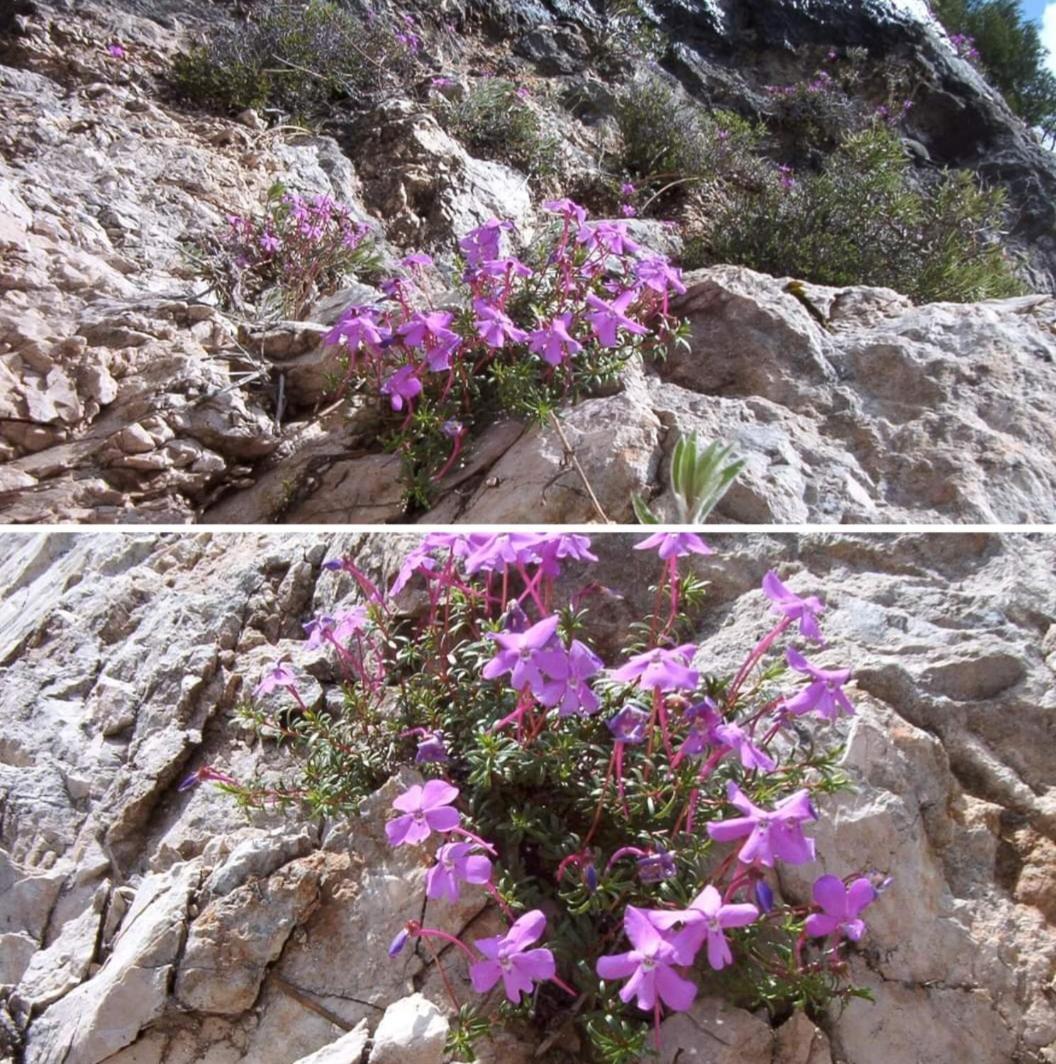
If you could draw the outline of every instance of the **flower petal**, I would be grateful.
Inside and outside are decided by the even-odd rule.
[[[843,920],[848,916],[847,897],[847,890],[842,880],[835,875],[827,874],[818,878],[813,884],[812,895],[814,902],[830,915]]]
[[[471,984],[477,993],[484,993],[490,990],[498,981],[502,974],[502,970],[497,962],[492,960],[485,960],[471,965],[469,971]]]
[[[546,918],[542,910],[532,910],[518,918],[504,937],[504,943],[508,951],[520,951],[539,939],[545,931]]]
[[[458,797],[459,789],[446,781],[437,779],[427,781],[422,792],[422,808],[428,810],[441,806],[448,805]]]

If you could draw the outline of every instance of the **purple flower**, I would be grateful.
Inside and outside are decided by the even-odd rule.
[[[630,218],[637,216],[637,209],[633,204],[625,203],[620,206],[620,212],[623,217]]]
[[[626,224],[621,222],[610,222],[600,221],[591,226],[581,225],[577,235],[577,242],[591,247],[598,246],[615,255],[633,254],[639,250],[639,245],[629,237]]]
[[[444,435],[453,440],[457,439],[463,435],[466,430],[464,424],[454,419],[449,419],[442,424],[441,430]]]
[[[749,903],[724,905],[719,891],[709,884],[690,904],[690,908],[680,915],[689,915],[686,926],[674,941],[677,949],[685,952],[688,964],[706,940],[708,963],[713,970],[720,970],[733,962],[733,957],[724,933],[726,929],[745,926],[758,919],[759,912],[755,905]],[[650,913],[650,918],[657,922],[658,916],[671,914]]]
[[[426,877],[426,896],[431,899],[443,898],[453,902],[459,900],[459,886],[461,882],[480,885],[490,882],[492,871],[491,861],[485,856],[473,853],[474,847],[472,843],[457,842],[441,845],[436,852],[437,863],[428,870]]]
[[[587,314],[586,318],[591,324],[599,342],[605,347],[613,347],[618,345],[617,332],[620,327],[636,335],[648,335],[648,329],[625,315],[625,311],[638,295],[636,289],[627,289],[609,304],[593,293],[587,293],[586,303],[593,308],[593,312]]]
[[[797,695],[783,703],[784,710],[799,716],[813,710],[828,721],[836,721],[842,712],[848,716],[855,716],[855,710],[842,688],[851,678],[851,669],[824,670],[810,664],[801,653],[794,648],[788,648],[786,655],[789,665],[797,671],[812,677],[812,682]]]
[[[107,50],[108,54],[112,57],[122,59],[127,56],[126,50],[120,43],[115,41],[109,44]]]
[[[624,953],[599,957],[595,966],[598,976],[604,980],[628,979],[618,996],[626,1003],[636,997],[639,1008],[651,1012],[659,1001],[675,1011],[688,1011],[697,995],[697,987],[674,972],[673,965],[682,963],[675,948],[653,923],[646,912],[628,904],[624,917],[624,930],[634,949]]]
[[[712,763],[716,762],[730,752],[736,750],[745,769],[758,769],[768,772],[776,769],[776,762],[760,748],[755,746],[747,732],[736,724],[726,722],[720,714],[714,701],[707,697],[703,702],[691,707],[684,714],[684,718],[692,722],[690,729],[679,750],[679,758],[700,756],[709,748],[713,749]]]
[[[261,236],[259,242],[262,249],[268,254],[272,254],[281,247],[281,242],[276,235],[266,230]]]
[[[810,937],[823,937],[835,934],[855,942],[859,941],[866,929],[864,921],[859,918],[859,913],[877,899],[877,892],[867,878],[859,878],[848,886],[834,875],[823,875],[815,881],[812,892],[814,901],[824,912],[810,914],[804,928]]]
[[[567,220],[576,222],[578,226],[584,226],[588,212],[584,208],[567,198],[552,200],[543,201],[542,205],[544,210],[559,215]]]
[[[668,852],[662,851],[655,854],[647,854],[636,859],[636,863],[638,874],[642,883],[652,884],[675,877],[677,868],[674,856]]]
[[[697,648],[694,644],[686,644],[673,649],[657,648],[632,657],[625,665],[611,672],[612,680],[623,683],[635,682],[644,689],[677,690],[694,690],[699,682],[699,673],[687,666]]]
[[[824,642],[817,620],[817,615],[825,610],[825,605],[815,596],[803,598],[796,595],[783,584],[774,571],[769,571],[764,577],[762,583],[762,591],[773,603],[773,610],[782,614],[794,621],[799,620],[799,632],[807,638],[820,643]]]
[[[415,763],[447,763],[450,759],[444,741],[442,733],[438,731],[428,731],[423,729],[422,734],[418,741],[415,759]]]
[[[638,280],[647,287],[662,295],[666,294],[671,290],[682,295],[687,291],[682,279],[680,270],[671,266],[667,260],[659,256],[651,256],[642,259],[637,262],[635,267]]]
[[[738,860],[747,865],[756,861],[767,867],[773,867],[776,857],[792,864],[803,864],[815,859],[815,842],[803,834],[802,823],[817,820],[817,814],[810,800],[808,789],[801,789],[779,802],[770,812],[754,805],[734,782],[730,780],[727,791],[729,801],[746,815],[728,820],[708,822],[707,829],[709,836],[720,843],[748,836],[738,855]]]
[[[514,222],[492,218],[469,233],[459,241],[459,247],[465,255],[470,267],[475,268],[483,263],[500,257],[501,232],[514,229]]]
[[[383,342],[391,337],[391,330],[386,326],[378,324],[375,319],[375,312],[368,308],[358,307],[349,307],[328,334],[324,338],[324,344],[346,346],[353,352],[363,347],[375,353],[379,350]]]
[[[481,338],[489,348],[500,349],[504,346],[507,339],[516,342],[525,342],[528,338],[528,333],[518,328],[502,310],[482,300],[476,300],[473,305],[478,315],[474,323]]]
[[[541,910],[531,910],[516,920],[505,935],[475,940],[474,945],[486,959],[470,965],[470,982],[477,993],[486,993],[502,978],[507,999],[515,1004],[519,1003],[522,993],[532,993],[535,982],[552,979],[557,972],[552,952],[546,948],[526,949],[541,937],[545,929],[546,919]]]
[[[700,537],[692,533],[677,533],[657,532],[633,546],[635,550],[642,550],[657,549],[659,557],[664,560],[674,557],[685,557],[693,553],[703,555],[709,555],[715,552]]]
[[[254,689],[253,694],[257,697],[269,694],[277,688],[293,688],[297,685],[295,677],[289,666],[280,662],[276,662],[265,671],[261,680]]]
[[[557,315],[549,324],[532,331],[529,338],[529,349],[540,356],[548,364],[555,366],[582,351],[582,345],[570,335],[569,329],[574,316],[570,313]]]
[[[601,702],[586,681],[602,669],[604,663],[591,649],[578,640],[573,640],[568,652],[566,674],[545,683],[537,693],[540,703],[548,707],[557,707],[560,717],[575,715],[589,715],[598,711]]]
[[[325,614],[321,614],[303,626],[309,637],[306,645],[310,649],[316,649],[329,642],[344,644],[356,633],[365,629],[367,622],[367,609],[361,605],[336,616]]]
[[[479,268],[479,274],[488,277],[505,279],[509,276],[528,277],[533,276],[533,270],[518,259],[513,257],[490,260],[481,264]]]
[[[237,781],[230,776],[218,771],[207,765],[203,765],[186,777],[178,786],[177,791],[182,792],[189,790],[202,783],[209,782],[215,782],[227,784],[233,786],[238,786]]]
[[[648,712],[634,705],[628,704],[606,722],[607,726],[617,742],[632,745],[638,745],[646,739],[646,729],[650,716]]]
[[[779,181],[779,185],[787,191],[795,187],[796,182],[793,169],[787,165],[782,165],[778,167]]]
[[[409,404],[411,400],[421,393],[422,385],[416,374],[416,367],[409,364],[398,369],[385,381],[380,390],[382,394],[390,396],[391,405],[393,410],[400,411],[404,408],[405,403]]]
[[[404,257],[400,262],[401,267],[408,269],[424,269],[433,266],[434,260],[428,254],[422,253],[414,253]]]
[[[402,336],[407,347],[420,347],[456,336],[448,327],[453,319],[453,313],[440,311],[416,312],[402,325],[397,329],[397,333]]]
[[[450,87],[455,84],[454,80],[447,76],[439,76],[432,78],[430,83],[432,87],[439,89]]]
[[[459,826],[461,814],[449,804],[458,797],[459,789],[443,780],[430,780],[424,786],[414,785],[393,801],[393,807],[405,814],[386,823],[386,834],[390,845],[415,844],[424,841],[433,831],[448,832]]]
[[[634,183],[630,182],[623,182],[620,187],[620,194],[625,199],[629,199],[636,195],[637,189]]]
[[[492,679],[511,672],[511,685],[516,690],[522,690],[527,684],[534,693],[544,692],[549,681],[566,679],[569,670],[568,656],[555,636],[559,618],[555,613],[522,632],[489,633],[489,637],[499,643],[500,651],[482,670],[482,677]]]

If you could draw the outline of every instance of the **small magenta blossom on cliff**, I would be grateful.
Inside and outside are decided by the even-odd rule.
[[[628,979],[618,996],[626,1003],[634,998],[641,1009],[651,1011],[661,1003],[674,1011],[687,1011],[697,995],[697,986],[677,973],[675,967],[684,963],[683,954],[657,927],[646,912],[628,904],[624,914],[624,931],[633,948],[627,952],[599,957],[596,963],[597,974],[604,980]]]
[[[747,840],[738,853],[738,861],[747,864],[755,862],[767,867],[773,867],[775,859],[779,858],[791,864],[801,864],[814,860],[814,841],[803,834],[802,824],[818,818],[807,790],[800,790],[777,803],[770,812],[757,806],[746,797],[736,783],[729,781],[727,799],[743,813],[742,817],[707,823],[707,831],[711,838],[719,842],[728,842],[747,836]]]
[[[774,572],[770,570],[763,579],[763,592],[772,601],[774,610],[782,614],[790,620],[799,622],[799,630],[802,635],[817,642],[824,642],[816,616],[825,610],[824,604],[815,596],[803,598],[795,594],[783,584]]]
[[[710,555],[715,552],[697,535],[693,533],[673,533],[657,532],[634,546],[634,550],[646,550],[655,549],[661,559],[666,560],[675,557],[686,557],[692,554],[705,555]]]
[[[851,669],[824,670],[812,665],[794,648],[788,648],[786,655],[787,661],[793,669],[810,677],[812,682],[797,695],[783,703],[785,710],[798,716],[812,711],[830,721],[835,721],[841,713],[850,716],[855,715],[854,707],[842,689],[851,677]]]
[[[458,811],[450,805],[458,797],[459,789],[442,780],[430,780],[424,786],[414,785],[393,801],[393,807],[405,814],[386,823],[386,835],[391,845],[416,844],[425,841],[433,831],[442,833],[449,832],[458,827],[461,819]]]
[[[553,614],[521,633],[490,633],[490,637],[498,643],[501,649],[494,659],[485,666],[482,675],[487,679],[493,679],[510,672],[512,686],[519,690],[527,686],[537,692],[544,691],[552,680],[568,677],[568,657],[555,639],[559,618]]]
[[[652,911],[647,914],[651,922],[661,930],[668,930],[681,924],[683,929],[673,937],[672,944],[682,963],[690,964],[706,941],[708,962],[712,969],[720,970],[734,961],[725,933],[727,929],[742,927],[752,923],[759,917],[759,910],[751,903],[725,904],[718,890],[710,883],[695,897],[687,910]]]
[[[474,989],[482,993],[491,989],[501,978],[506,996],[514,1004],[519,1003],[522,994],[532,994],[534,983],[554,979],[556,967],[552,951],[545,948],[527,948],[542,937],[546,924],[545,915],[539,910],[532,910],[516,920],[505,935],[475,940],[474,945],[486,959],[470,965],[470,979]]]
[[[693,691],[699,684],[699,673],[690,668],[688,664],[696,650],[694,644],[686,644],[673,649],[656,648],[633,657],[624,665],[612,671],[611,676],[615,681],[627,683],[635,682],[644,689],[656,689],[669,691],[680,690]]]
[[[492,873],[492,863],[488,857],[474,852],[475,846],[471,843],[456,842],[442,845],[436,852],[436,862],[426,875],[426,896],[432,899],[445,899],[453,902],[458,900],[460,895],[459,884],[463,882],[480,885],[490,882]]]
[[[876,890],[867,878],[863,877],[857,879],[848,886],[835,875],[825,875],[818,878],[813,885],[812,895],[815,903],[821,908],[821,912],[813,913],[806,919],[805,932],[812,937],[843,936],[857,943],[867,928],[859,914],[875,901],[878,895]]]

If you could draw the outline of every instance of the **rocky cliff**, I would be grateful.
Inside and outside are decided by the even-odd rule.
[[[385,845],[381,827],[392,783],[352,823],[245,814],[213,788],[178,791],[181,778],[206,764],[238,776],[283,769],[283,756],[272,744],[247,741],[231,711],[263,665],[303,641],[302,620],[353,596],[347,577],[321,569],[326,557],[351,554],[374,575],[390,575],[414,536],[128,535],[5,535],[0,547],[0,1055],[31,1064],[342,1061],[439,1062],[447,1000],[433,970],[418,955],[385,956],[394,927],[420,914],[422,865]],[[778,1027],[711,997],[665,1027],[665,1057],[747,1064],[877,1064],[946,1061],[1035,1064],[1056,1059],[1056,1016],[1051,991],[1056,962],[1056,780],[1052,764],[1056,648],[1056,545],[1051,537],[978,535],[715,536],[718,553],[697,566],[711,587],[697,634],[701,661],[720,670],[761,633],[759,580],[769,567],[829,601],[828,638],[856,668],[851,693],[859,712],[848,729],[842,763],[855,788],[830,801],[816,833],[824,871],[873,868],[895,877],[852,960],[853,976],[877,995],[815,1025],[802,1016]],[[623,536],[595,536],[603,578],[629,590],[626,606],[615,604],[596,635],[611,644],[648,596],[645,564]],[[488,1049],[495,1061],[533,1060],[531,1040],[506,1040]],[[458,911],[462,926],[487,920],[481,893]],[[781,886],[795,897],[811,882],[791,868]],[[576,1061],[576,1048],[558,1041],[542,1059]]]
[[[214,304],[189,252],[197,238],[223,228],[225,214],[252,212],[276,178],[297,192],[333,195],[378,227],[384,256],[417,248],[449,253],[455,237],[496,214],[512,217],[529,237],[539,218],[524,176],[502,163],[475,158],[411,100],[393,99],[377,110],[366,138],[307,134],[248,115],[230,121],[175,103],[165,79],[175,53],[235,17],[225,6],[175,0],[104,5],[34,1],[10,10],[0,55],[5,120],[0,142],[0,509],[10,522],[385,522],[407,518],[396,459],[381,452],[375,419],[329,402],[333,358],[320,347],[320,334],[360,286],[314,309],[310,321],[253,328]],[[659,368],[632,366],[616,394],[590,400],[566,417],[566,434],[609,518],[628,519],[631,492],[662,497],[668,457],[679,432],[694,429],[736,445],[749,469],[718,517],[738,521],[1046,521],[1056,516],[1053,413],[1056,305],[1048,294],[984,304],[913,306],[891,291],[857,288],[786,291],[786,282],[720,266],[697,275],[684,306],[695,336],[690,354]],[[969,166],[1006,187],[1015,209],[1014,239],[1031,251],[1040,288],[1052,264],[1053,160],[945,39],[920,3],[657,2],[642,9],[672,42],[667,65],[699,99],[753,116],[765,105],[765,84],[802,75],[797,56],[813,46],[865,47],[913,68],[919,93],[910,131],[921,172],[943,165]],[[445,478],[429,520],[595,520],[598,515],[556,434],[504,421],[467,446],[464,463]],[[590,68],[588,43],[605,28],[593,6],[569,1],[445,7],[473,29],[463,40],[439,43],[435,61],[450,69],[485,62],[546,87],[545,100],[604,95],[612,89]],[[586,176],[605,140],[590,109],[546,114]],[[635,232],[644,243],[677,255],[680,246],[657,223],[642,221]],[[126,55],[108,54],[117,39]]]

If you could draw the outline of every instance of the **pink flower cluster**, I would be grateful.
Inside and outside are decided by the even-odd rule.
[[[625,355],[652,332],[650,323],[659,316],[661,329],[667,320],[670,295],[685,291],[679,272],[662,257],[645,252],[629,235],[625,222],[587,222],[587,210],[567,199],[544,202],[544,209],[560,218],[560,230],[545,264],[533,267],[522,261],[505,246],[516,233],[513,221],[493,218],[466,234],[457,245],[465,266],[462,279],[467,291],[464,307],[435,305],[430,292],[431,257],[419,253],[403,260],[401,273],[382,284],[388,300],[382,305],[349,307],[324,340],[342,350],[348,359],[347,376],[370,380],[408,426],[417,406],[425,402],[440,406],[464,428],[474,412],[467,406],[470,380],[498,362],[529,362],[544,381],[561,380],[567,392],[574,365],[607,352]]]

